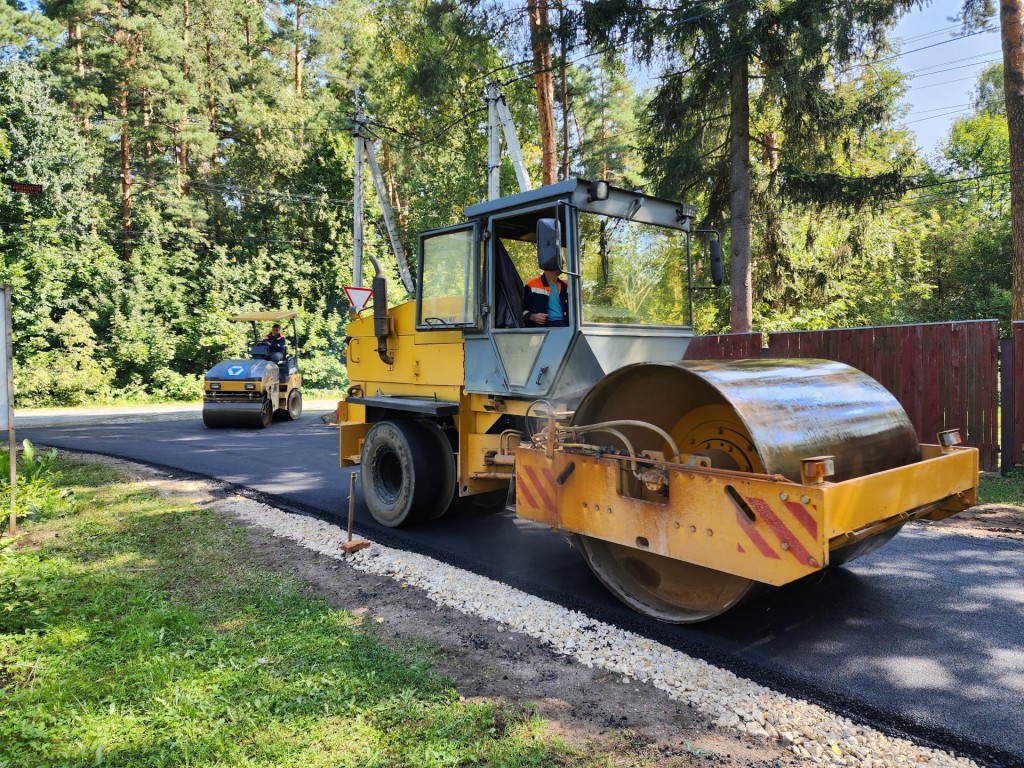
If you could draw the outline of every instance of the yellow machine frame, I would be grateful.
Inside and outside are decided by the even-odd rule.
[[[837,483],[797,484],[785,478],[658,462],[651,463],[668,473],[668,494],[658,501],[633,498],[623,492],[628,458],[616,456],[597,457],[521,444],[517,451],[517,515],[568,533],[577,533],[777,586],[786,584],[828,566],[831,552],[917,518],[940,520],[976,504],[976,487],[964,479],[978,476],[978,455],[976,449],[922,445],[922,462]]]

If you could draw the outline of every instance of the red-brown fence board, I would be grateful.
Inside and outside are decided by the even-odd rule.
[[[747,333],[745,334],[728,334],[709,336],[699,336],[692,339],[685,352],[684,359],[692,360],[707,359],[742,359],[761,358],[763,338],[761,333]]]
[[[1014,398],[1013,408],[1014,430],[1014,444],[1013,448],[1014,462],[1016,466],[1024,465],[1024,322],[1013,322],[1012,327],[1012,333],[1014,356],[1014,364],[1012,374]],[[1006,419],[1007,414],[1003,413]]]
[[[684,359],[725,359],[762,356],[774,358],[822,358],[846,363],[877,379],[904,406],[921,442],[935,443],[938,431],[958,427],[966,444],[979,448],[981,469],[994,472],[998,466],[998,323],[992,320],[777,333],[769,334],[767,349],[760,351],[760,334],[742,334],[695,338]],[[1015,373],[1016,391],[1024,392],[1024,322],[1013,327],[1018,362]],[[1015,398],[1015,423],[1024,425],[1024,397]],[[1017,439],[1018,463],[1024,464],[1024,440]]]

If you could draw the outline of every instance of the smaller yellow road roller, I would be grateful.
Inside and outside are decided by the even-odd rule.
[[[267,311],[242,314],[228,318],[233,322],[249,322],[252,327],[252,341],[247,359],[232,359],[219,362],[205,374],[202,416],[206,427],[267,427],[275,417],[285,420],[297,420],[302,411],[301,375],[298,368],[298,338],[294,311]],[[260,335],[260,324],[277,324],[291,320],[292,352],[287,351],[287,339],[282,336],[278,344],[268,343],[268,337]]]

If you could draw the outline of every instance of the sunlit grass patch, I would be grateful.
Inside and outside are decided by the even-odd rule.
[[[263,568],[250,556],[246,535],[210,511],[168,501],[137,483],[126,482],[107,467],[60,462],[63,486],[73,490],[73,505],[64,516],[39,523],[53,533],[34,548],[6,545],[0,553],[0,765],[239,766],[507,766],[564,764],[570,752],[545,737],[543,723],[528,709],[461,701],[450,682],[431,673],[436,648],[419,640],[387,644],[363,627],[364,618],[333,609],[324,601],[303,596],[299,582]]]
[[[978,491],[979,503],[1004,504],[1018,506],[1024,506],[1024,475],[1017,470],[1005,476],[992,473],[981,473]]]

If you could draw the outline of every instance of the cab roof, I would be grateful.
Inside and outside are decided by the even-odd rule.
[[[271,310],[272,311],[255,312],[245,313],[229,317],[229,320],[233,322],[241,322],[278,321],[292,319],[297,317],[297,311]]]
[[[567,202],[579,210],[633,220],[650,224],[689,231],[698,212],[694,205],[649,195],[608,185],[606,198],[598,200],[594,194],[598,181],[571,178],[553,184],[468,206],[465,210],[467,221],[523,208],[531,209],[547,204]]]

